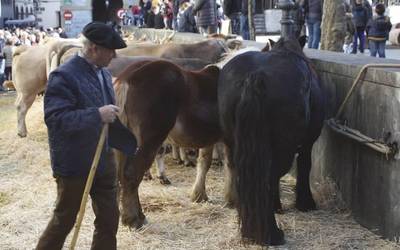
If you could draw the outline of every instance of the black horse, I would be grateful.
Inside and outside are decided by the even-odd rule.
[[[311,167],[311,152],[313,144],[320,134],[324,119],[323,98],[317,75],[311,66],[309,60],[301,50],[305,43],[305,38],[297,40],[279,40],[270,52],[248,52],[234,58],[224,67],[220,73],[218,85],[218,101],[222,130],[227,149],[229,164],[229,176],[233,178],[232,189],[237,189],[231,195],[237,207],[242,238],[261,245],[277,245],[284,244],[284,234],[276,225],[274,211],[281,209],[279,194],[279,179],[290,170],[295,153],[299,153],[297,160],[296,208],[302,211],[312,210],[316,208],[309,186],[309,175]]]

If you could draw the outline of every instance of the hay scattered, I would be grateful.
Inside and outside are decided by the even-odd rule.
[[[190,202],[189,195],[195,176],[195,169],[174,165],[172,159],[167,159],[167,174],[173,185],[167,186],[160,185],[158,180],[143,182],[140,188],[141,201],[149,222],[142,230],[132,231],[121,225],[118,234],[118,249],[261,249],[257,246],[244,246],[239,242],[236,211],[223,207],[223,172],[221,168],[212,167],[208,175],[207,190],[210,201],[198,204]],[[47,134],[42,114],[43,99],[39,97],[29,112],[27,122],[29,133],[27,138],[18,138],[16,134],[16,115],[13,105],[14,97],[0,96],[0,160],[0,226],[0,249],[30,249],[34,248],[51,215],[55,200],[55,184],[51,174],[47,141]],[[337,207],[339,197],[333,184],[318,187],[317,202],[320,210],[308,213],[301,213],[294,209],[294,179],[286,175],[281,185],[284,215],[277,215],[278,223],[285,232],[287,243],[283,246],[269,249],[399,249],[399,245],[382,239],[354,222],[349,211]],[[89,204],[78,241],[78,249],[90,249],[94,217]],[[68,248],[71,239],[69,235],[66,242]]]

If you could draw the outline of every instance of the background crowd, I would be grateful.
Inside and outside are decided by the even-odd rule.
[[[46,37],[56,37],[67,38],[66,34],[61,27],[55,28],[49,28],[45,30],[42,28],[38,29],[33,27],[21,28],[16,27],[12,29],[4,28],[6,29],[0,29],[0,91],[4,91],[2,84],[4,81],[12,79],[12,56],[13,52],[17,46],[23,45],[28,46],[33,46],[38,44]]]
[[[255,6],[255,0],[152,0],[139,0],[138,5],[129,6],[122,20],[123,24],[149,28],[175,30],[179,32],[185,32],[200,33],[204,35],[221,32],[221,23],[228,21],[231,33],[239,35],[246,40],[250,39],[248,16],[248,1],[253,1],[252,6]],[[368,45],[371,56],[385,57],[385,45],[392,25],[389,18],[385,13],[385,6],[374,0],[372,6],[368,0],[358,0],[350,1],[343,0],[346,14],[346,36],[343,47],[345,53],[363,53]],[[45,36],[67,38],[66,34],[60,27],[44,29],[32,28],[28,27],[24,29],[18,28],[0,30],[0,83],[12,79],[12,52],[16,46],[23,45],[31,46],[39,43]],[[308,35],[308,48],[319,49],[321,36],[321,25],[323,14],[323,6],[324,0],[296,0],[298,14],[295,18],[299,24],[299,32]],[[255,9],[250,10],[255,14]],[[3,90],[1,83],[0,91]]]

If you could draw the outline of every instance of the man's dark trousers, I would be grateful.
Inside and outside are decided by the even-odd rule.
[[[116,234],[118,229],[119,213],[117,198],[117,190],[116,165],[112,151],[107,153],[106,162],[106,167],[103,173],[96,173],[90,193],[92,200],[92,205],[96,218],[94,223],[95,227],[91,249],[96,250],[104,249],[111,250],[116,249]],[[86,182],[87,176],[71,177],[64,177],[56,176],[57,190],[57,196],[56,207],[53,215],[46,229],[40,238],[36,249],[41,250],[51,250],[62,249],[65,239],[73,227],[79,210],[84,189]]]

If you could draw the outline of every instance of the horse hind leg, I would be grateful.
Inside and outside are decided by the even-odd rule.
[[[232,164],[232,155],[231,150],[228,146],[224,146],[224,155],[225,177],[225,186],[224,190],[225,194],[224,193],[225,199],[225,203],[224,207],[227,207],[232,208],[236,207],[238,200],[238,196],[236,183],[235,181],[237,177],[237,172],[233,165]]]
[[[223,156],[223,147],[222,143],[217,143],[215,144],[214,144],[212,156],[212,164],[218,166],[223,166],[223,160],[222,162]]]
[[[26,137],[27,135],[26,120],[26,115],[28,110],[32,105],[35,99],[35,94],[31,95],[27,95],[21,94],[20,95],[17,99],[16,103],[17,113],[17,125],[18,135],[21,137]]]
[[[173,144],[171,144],[172,148],[172,155],[173,159],[176,163],[177,164],[181,165],[185,162],[183,162],[180,155],[180,151],[179,147]]]
[[[166,145],[164,144],[160,149],[157,155],[156,156],[156,162],[158,175],[157,177],[162,185],[170,185],[171,183],[165,173],[165,159],[166,149]]]
[[[212,158],[212,154],[213,146],[211,146],[204,148],[200,149],[199,155],[197,163],[197,169],[196,180],[193,186],[192,192],[191,195],[191,201],[196,202],[200,202],[209,200],[208,199],[208,197],[206,193],[205,186],[206,175],[211,165]]]
[[[127,159],[127,162],[122,170],[120,182],[121,182],[121,202],[122,206],[121,215],[121,220],[123,224],[133,228],[138,229],[147,223],[147,221],[142,209],[139,198],[138,191],[139,186],[141,182],[146,171],[149,169],[153,162],[158,149],[159,145],[152,146],[144,146],[139,149],[135,156]]]
[[[311,154],[312,146],[305,146],[301,148],[301,149],[297,158],[297,165],[298,171],[297,171],[296,194],[296,208],[301,211],[307,211],[316,209],[316,205],[311,192],[310,188],[310,184],[309,177],[310,179],[311,161]]]

